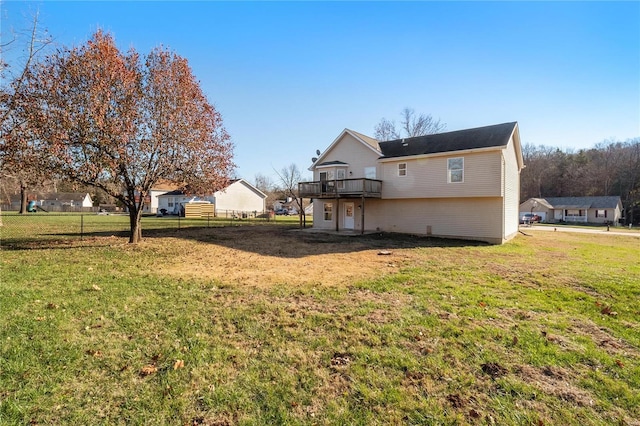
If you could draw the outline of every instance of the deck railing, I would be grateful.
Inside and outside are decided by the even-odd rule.
[[[354,197],[381,198],[382,181],[373,179],[359,178],[354,179],[328,180],[324,181],[302,182],[298,183],[300,196],[306,198],[327,198]]]

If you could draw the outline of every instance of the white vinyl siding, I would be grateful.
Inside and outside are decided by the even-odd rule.
[[[258,193],[246,184],[241,179],[229,185],[225,190],[214,193],[214,202],[216,211],[226,211],[261,212],[265,210],[265,199]]]
[[[502,220],[504,223],[504,236],[507,240],[518,233],[520,192],[520,173],[518,169],[517,159],[514,147],[514,143],[511,139],[503,153],[503,160],[504,174],[503,181],[504,189],[503,193],[504,197],[504,211]]]
[[[376,167],[377,160],[380,155],[357,140],[348,134],[345,134],[341,140],[328,152],[322,157],[322,162],[340,161],[349,164],[349,169],[352,173],[348,178],[364,178],[365,169],[369,167]],[[314,172],[314,180],[320,180],[320,172],[325,170],[316,168]],[[329,177],[330,180],[336,177]]]
[[[451,198],[386,200],[366,199],[366,206],[365,229],[421,235],[427,235],[429,228],[432,236],[478,240],[496,244],[503,243],[501,220],[491,220],[502,216],[502,197],[487,197],[485,198]],[[356,216],[356,230],[360,225],[360,220]]]
[[[404,198],[463,197],[485,197],[502,196],[502,157],[500,149],[495,151],[465,154],[464,159],[464,182],[453,185],[448,183],[447,159],[461,156],[433,156],[401,160],[407,163],[408,174],[402,178],[397,175],[399,161],[387,161],[381,162],[382,198],[396,199]]]

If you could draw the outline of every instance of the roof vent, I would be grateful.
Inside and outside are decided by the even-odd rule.
[[[402,146],[406,146],[404,147],[408,146],[408,141],[407,143],[403,137],[402,142]]]

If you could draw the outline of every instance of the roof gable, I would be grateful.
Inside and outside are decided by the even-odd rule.
[[[383,158],[390,158],[441,153],[478,149],[494,148],[507,146],[513,133],[517,130],[517,122],[510,122],[501,124],[475,128],[449,132],[388,141],[379,143]]]
[[[262,198],[265,199],[267,198],[267,195],[251,184],[245,180],[241,178],[237,179],[231,180],[229,185],[225,188],[215,193],[227,191],[225,190],[236,183],[243,185],[255,193]]]
[[[240,178],[241,179],[236,179],[229,181],[229,185],[220,191],[216,191],[216,193],[224,192],[228,188],[232,185],[237,184],[235,183],[241,184],[245,186],[249,189],[254,192],[263,199],[267,198],[267,195],[251,184],[244,179]],[[158,195],[158,197],[175,196],[188,196],[184,191],[178,189]]]
[[[349,129],[345,128],[340,134],[307,170],[312,170],[319,165],[323,164],[323,160],[335,146],[343,140],[344,136],[348,134],[351,136],[370,150],[378,155],[381,155],[381,153],[377,139],[372,138]]]

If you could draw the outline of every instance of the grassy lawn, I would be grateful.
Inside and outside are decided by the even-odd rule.
[[[640,409],[640,240],[634,237],[544,232],[534,232],[501,246],[393,235],[342,237],[302,232],[286,226],[247,226],[150,233],[143,243],[130,247],[121,236],[94,236],[81,243],[75,240],[0,251],[0,424],[164,424],[205,425],[266,424],[377,425],[396,424],[639,425]]]

